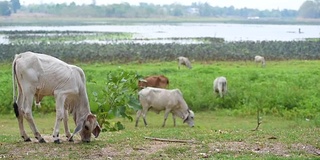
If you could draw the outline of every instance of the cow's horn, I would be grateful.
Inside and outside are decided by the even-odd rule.
[[[139,79],[139,81],[143,82],[147,82],[147,80],[143,79]]]

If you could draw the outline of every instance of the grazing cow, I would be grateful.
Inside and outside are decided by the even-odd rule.
[[[180,57],[177,58],[178,62],[178,66],[179,70],[181,65],[185,65],[187,68],[192,69],[191,63],[188,58],[180,56]]]
[[[220,95],[220,97],[223,97],[227,92],[227,82],[226,78],[221,76],[222,77],[217,77],[213,82],[213,88],[214,92]]]
[[[31,141],[28,135],[26,134],[23,123],[23,117],[27,120],[32,131],[35,137],[40,143],[44,143],[45,141],[39,132],[34,122],[32,114],[32,108],[33,98],[35,97],[37,104],[41,101],[44,96],[54,96],[56,104],[56,120],[53,132],[54,143],[60,143],[59,135],[60,121],[64,120],[65,133],[69,140],[69,141],[73,141],[73,136],[80,132],[81,140],[85,142],[89,142],[92,134],[97,138],[101,130],[96,118],[91,112],[87,95],[85,75],[82,69],[76,66],[68,64],[58,59],[48,55],[30,52],[25,52],[16,55],[12,65],[13,81],[13,90],[14,110],[18,121],[21,137],[26,141]],[[68,111],[72,114],[76,125],[76,128],[71,136],[67,123],[68,117]],[[18,98],[15,92],[18,88]]]
[[[261,67],[265,67],[265,58],[261,56],[256,56],[255,55],[254,60],[256,63],[256,64],[261,63]]]
[[[165,89],[149,87],[142,89],[138,94],[139,96],[139,100],[142,106],[142,110],[137,111],[136,125],[135,123],[136,128],[138,126],[138,122],[141,115],[143,116],[143,118],[145,126],[147,126],[146,117],[146,113],[150,110],[152,110],[157,113],[160,113],[160,111],[165,110],[164,121],[162,127],[164,127],[169,113],[171,112],[173,117],[174,126],[176,126],[176,123],[175,116],[182,118],[184,123],[186,123],[191,127],[195,126],[194,125],[194,115],[193,111],[189,109],[187,104],[184,99],[180,90],[178,89],[169,90]]]
[[[139,89],[142,89],[146,87],[164,88],[168,88],[167,87],[169,84],[169,79],[163,75],[157,75],[153,76],[150,76],[146,77],[143,79],[139,79],[138,81],[138,85]]]

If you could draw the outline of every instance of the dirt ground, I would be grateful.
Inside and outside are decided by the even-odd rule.
[[[43,144],[39,144],[34,138],[31,143],[34,145],[30,145],[26,142],[18,142],[10,146],[4,146],[0,143],[1,148],[11,150],[5,153],[0,152],[0,159],[56,159],[68,159],[73,157],[83,159],[134,159],[172,159],[172,156],[163,151],[173,148],[188,147],[192,148],[187,152],[191,152],[192,157],[189,156],[190,154],[181,153],[181,158],[188,159],[213,158],[217,155],[225,153],[230,154],[230,152],[235,159],[238,156],[245,154],[255,154],[263,156],[262,154],[278,156],[285,158],[296,157],[292,155],[298,153],[302,155],[320,156],[320,150],[314,146],[301,144],[297,144],[287,145],[272,141],[268,142],[257,142],[253,144],[250,144],[246,142],[218,142],[206,144],[198,143],[189,143],[171,142],[152,140],[148,140],[146,139],[143,145],[138,147],[133,147],[128,144],[120,147],[122,148],[120,149],[118,144],[105,144],[101,146],[90,146],[76,145],[70,144],[64,137],[62,144],[58,144],[60,147],[53,143],[52,136],[47,135],[43,138],[49,143]],[[207,152],[202,152],[203,145],[208,147]],[[78,139],[73,143],[81,143]],[[86,151],[82,149],[85,147]]]

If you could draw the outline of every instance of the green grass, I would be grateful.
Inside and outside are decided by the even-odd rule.
[[[169,62],[151,62],[142,64],[134,62],[127,64],[112,63],[108,64],[98,63],[78,63],[79,66],[84,69],[87,79],[87,90],[89,97],[91,107],[94,113],[97,109],[97,105],[94,101],[93,92],[101,93],[106,82],[106,78],[109,72],[118,70],[120,68],[126,70],[135,72],[143,76],[158,74],[163,74],[168,77],[170,82],[169,88],[179,88],[182,92],[187,103],[192,110],[197,111],[212,111],[222,109],[229,109],[231,115],[247,116],[248,115],[256,115],[258,107],[264,115],[271,115],[294,119],[298,118],[303,119],[319,119],[320,92],[320,83],[318,83],[320,71],[318,67],[320,61],[292,61],[269,61],[264,69],[256,65],[251,61],[223,62],[219,61],[205,62],[193,62],[193,69],[190,70],[184,67],[179,70],[175,61]],[[4,96],[0,97],[0,113],[12,113],[12,95],[11,64],[1,64],[0,91]],[[213,93],[212,82],[218,76],[223,76],[227,77],[228,83],[228,95],[223,99],[219,98]],[[54,111],[54,101],[50,98],[45,98],[42,103],[42,108],[37,110],[41,112],[50,112]],[[318,120],[316,124],[320,126],[320,121]]]
[[[124,125],[126,130],[115,132],[105,132],[88,144],[79,143],[79,136],[76,137],[76,143],[63,142],[59,145],[52,143],[43,144],[22,142],[19,134],[18,125],[12,110],[11,64],[0,64],[1,74],[0,81],[2,97],[0,97],[1,110],[2,114],[0,120],[0,158],[19,159],[105,159],[109,157],[115,159],[203,159],[207,158],[212,159],[317,159],[320,152],[319,130],[320,122],[319,106],[320,102],[319,80],[318,76],[320,72],[319,61],[279,61],[267,62],[266,68],[262,68],[251,62],[226,62],[215,61],[211,62],[193,62],[193,69],[189,70],[185,68],[178,70],[176,62],[153,62],[142,64],[133,62],[129,64],[86,64],[82,63],[76,64],[84,69],[88,81],[87,85],[91,108],[94,113],[97,105],[93,102],[92,92],[101,90],[105,82],[105,77],[108,72],[117,70],[119,67],[123,69],[137,72],[142,75],[163,74],[169,78],[170,82],[169,88],[180,88],[190,108],[195,111],[195,128],[190,128],[179,119],[177,119],[177,127],[173,127],[171,115],[167,120],[166,127],[162,128],[163,112],[158,115],[151,112],[147,115],[148,127],[144,127],[141,117],[138,128],[133,127],[135,122],[119,118],[111,119],[112,124],[120,120]],[[51,135],[55,120],[54,105],[52,98],[45,98],[42,104],[42,108],[34,108],[35,121],[41,133],[46,136],[46,140],[52,141]],[[223,99],[216,97],[212,92],[212,82],[214,78],[222,75],[227,76],[230,93]],[[193,144],[168,142],[162,142],[145,139],[146,136],[169,139],[192,140],[198,142]],[[256,127],[257,121],[256,115],[257,107],[261,109],[262,123],[258,131],[250,131]],[[70,117],[70,127],[72,131],[75,127]],[[30,137],[33,137],[26,122],[26,128]],[[61,125],[61,138],[64,133]],[[135,115],[131,114],[135,120]]]
[[[169,88],[179,88],[182,92],[190,108],[196,110],[212,110],[224,108],[233,109],[233,114],[244,115],[255,115],[257,107],[261,108],[262,112],[265,114],[284,116],[288,118],[315,118],[319,116],[317,107],[320,103],[317,97],[320,96],[318,77],[320,71],[317,67],[320,63],[317,61],[281,61],[267,62],[267,67],[263,68],[257,66],[252,62],[225,62],[215,61],[206,63],[202,62],[193,63],[193,69],[189,70],[183,67],[178,71],[176,62],[158,62],[143,64],[136,63],[124,64],[79,64],[84,69],[89,80],[88,89],[89,94],[93,91],[96,85],[104,82],[104,77],[108,71],[115,70],[119,68],[136,72],[144,76],[158,74],[163,74],[169,78],[170,83]],[[225,99],[216,98],[212,90],[212,81],[218,76],[227,76],[229,92]],[[96,82],[94,85],[90,81]]]
[[[281,118],[270,116],[263,117],[263,121],[258,131],[251,131],[256,125],[256,121],[254,116],[229,116],[225,110],[213,112],[196,112],[195,127],[191,128],[182,123],[182,119],[178,119],[177,127],[173,127],[172,117],[168,117],[167,124],[163,129],[161,126],[163,119],[163,112],[159,114],[149,112],[147,118],[149,126],[145,128],[141,119],[138,128],[134,127],[134,122],[119,118],[112,120],[114,122],[119,120],[126,126],[125,130],[114,132],[104,132],[90,143],[79,143],[79,137],[77,134],[75,143],[64,142],[61,144],[53,144],[51,135],[55,119],[55,114],[47,114],[45,115],[35,114],[35,121],[39,129],[49,142],[45,144],[39,144],[33,139],[33,143],[22,142],[22,138],[20,138],[17,122],[13,115],[2,115],[0,121],[1,126],[0,145],[0,157],[4,158],[21,159],[53,159],[57,158],[68,159],[105,159],[109,157],[116,159],[156,159],[200,159],[206,156],[211,159],[286,159],[317,158],[316,152],[319,152],[319,140],[318,136],[319,128],[316,128],[313,121],[297,120],[288,120]],[[197,143],[185,143],[163,142],[145,139],[144,137],[152,137],[168,139],[192,140]],[[75,129],[72,120],[70,120],[71,129]],[[28,134],[32,137],[28,126],[26,126]],[[61,136],[65,140],[63,131],[61,126]]]

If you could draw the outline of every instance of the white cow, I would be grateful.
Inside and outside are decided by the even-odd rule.
[[[86,84],[85,75],[82,69],[76,66],[68,64],[58,59],[47,55],[30,52],[26,52],[16,55],[12,65],[13,79],[14,110],[17,118],[18,118],[20,133],[24,141],[31,141],[25,131],[23,123],[23,117],[25,117],[28,122],[33,133],[36,139],[41,143],[45,142],[45,141],[40,134],[34,122],[32,114],[32,108],[33,98],[35,97],[37,104],[41,101],[44,96],[54,96],[56,104],[56,120],[53,132],[54,143],[60,143],[59,135],[60,121],[64,120],[65,133],[69,140],[69,141],[73,141],[73,137],[75,134],[80,132],[81,140],[85,142],[89,142],[92,134],[97,138],[101,130],[95,116],[91,113],[86,90]],[[76,128],[72,136],[69,130],[67,122],[68,118],[68,111],[72,114],[76,125]],[[18,88],[18,98],[16,95],[17,86]]]
[[[180,90],[178,89],[169,90],[160,88],[147,87],[139,91],[139,99],[142,106],[142,110],[137,111],[136,125],[135,123],[136,128],[138,126],[138,122],[141,115],[143,116],[143,118],[145,126],[147,126],[146,118],[146,114],[148,110],[152,110],[156,112],[156,113],[160,113],[160,111],[165,110],[164,121],[162,127],[164,127],[169,113],[171,112],[173,117],[174,125],[176,127],[176,123],[175,116],[182,118],[184,123],[186,123],[191,127],[195,126],[194,125],[194,115],[193,111],[189,109],[187,104],[184,99]]]
[[[261,66],[264,67],[265,67],[265,58],[261,56],[258,56],[258,55],[254,57],[254,62],[255,60],[256,64],[261,63]]]
[[[180,57],[177,58],[178,62],[178,66],[179,70],[181,65],[185,65],[187,68],[192,69],[191,63],[188,58],[180,56]]]
[[[221,98],[222,97],[227,93],[227,79],[225,77],[221,76],[222,77],[217,77],[213,82],[213,90],[214,92],[219,94]]]

